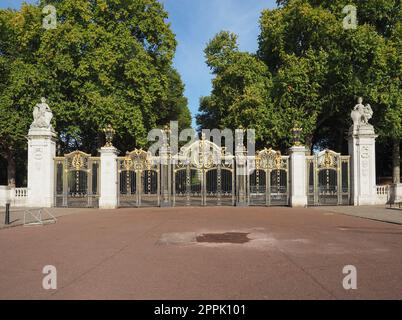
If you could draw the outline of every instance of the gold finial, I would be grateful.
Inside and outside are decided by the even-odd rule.
[[[301,139],[302,129],[297,122],[295,122],[294,126],[291,131],[292,133],[293,146],[301,146]]]
[[[115,133],[115,131],[111,125],[110,123],[104,130],[103,130],[105,134],[106,142],[105,147],[113,147],[113,140]]]

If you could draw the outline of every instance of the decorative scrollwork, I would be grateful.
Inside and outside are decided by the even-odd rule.
[[[318,154],[318,168],[321,169],[336,169],[338,164],[338,155],[334,152],[330,150],[326,150],[322,153]]]
[[[125,171],[129,171],[131,170],[133,166],[133,162],[128,152],[126,155],[126,156],[123,161],[122,165]]]
[[[256,169],[261,170],[259,169],[268,170],[286,170],[287,166],[286,161],[282,156],[280,151],[275,151],[271,149],[273,148],[267,149],[266,148],[258,152],[256,158],[255,162],[256,164]]]
[[[76,170],[80,170],[84,165],[84,161],[81,155],[80,154],[76,154],[73,158],[72,160],[72,164],[73,166]]]
[[[119,160],[120,166],[120,170],[127,171],[135,171],[152,170],[153,166],[150,154],[145,151],[141,149],[135,149],[135,150],[131,152],[126,154],[124,158]]]
[[[187,159],[187,161],[178,161],[176,168],[185,165],[185,166],[189,165],[194,168],[202,170],[207,170],[222,164],[226,159],[230,159],[232,156],[227,152],[226,148],[222,148],[210,141],[206,139],[205,134],[203,133],[200,140],[196,141],[190,145],[182,148],[178,159]]]
[[[73,170],[77,171],[84,170],[89,170],[88,165],[88,161],[90,157],[90,155],[82,152],[80,151],[76,151],[66,155],[65,157],[67,160],[67,166],[66,170],[68,171]]]

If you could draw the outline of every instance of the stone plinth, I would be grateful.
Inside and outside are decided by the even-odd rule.
[[[171,191],[171,172],[170,153],[170,149],[166,144],[161,147],[160,152],[160,180],[161,196],[160,207],[171,207],[171,197],[170,199]]]
[[[348,138],[349,155],[351,156],[351,194],[352,204],[356,206],[371,205],[375,205],[377,201],[376,176],[375,145],[376,136],[373,125],[367,124],[355,124],[350,128]]]
[[[114,147],[104,147],[100,149],[101,166],[100,171],[100,190],[99,209],[114,209],[118,207],[118,173],[117,162],[118,150]]]
[[[50,128],[33,128],[29,130],[28,137],[28,176],[27,205],[31,207],[45,207],[49,208],[54,206],[54,187],[55,183],[54,168],[54,160],[56,153],[56,133]]]
[[[247,181],[248,171],[246,149],[242,146],[237,146],[236,151],[236,206],[242,207],[247,205]]]
[[[308,203],[307,192],[306,169],[306,148],[303,146],[294,146],[289,149],[290,157],[290,205],[293,207],[306,207]]]
[[[10,201],[10,187],[6,186],[0,186],[0,207],[5,206],[6,203]]]
[[[400,184],[395,184],[391,185],[390,190],[390,197],[389,202],[392,204],[400,202],[402,202],[402,183],[398,183]]]

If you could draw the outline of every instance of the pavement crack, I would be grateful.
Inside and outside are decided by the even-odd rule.
[[[311,273],[301,266],[290,257],[285,251],[280,248],[277,248],[277,249],[290,263],[303,272],[317,285],[323,290],[327,293],[333,298],[337,300],[339,299],[334,293],[329,290],[319,281],[314,277]]]
[[[63,290],[72,285],[93,271],[108,261],[111,260],[132,245],[131,244],[131,243],[125,245],[110,255],[106,257],[90,268],[85,271],[65,285],[60,287],[61,288],[50,294],[48,298],[50,298],[58,294]],[[145,231],[137,236],[134,240],[137,240],[161,225],[166,224],[167,221],[171,219],[168,218],[150,228]]]

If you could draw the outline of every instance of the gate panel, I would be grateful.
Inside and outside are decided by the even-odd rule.
[[[350,205],[350,156],[343,156],[330,150],[326,150],[312,156],[306,158],[308,189],[307,188],[308,201],[308,205]]]
[[[199,206],[203,205],[204,201],[204,196],[203,198],[205,184],[203,183],[204,179],[202,170],[191,168],[188,164],[184,169],[180,163],[174,171],[173,182],[173,206]]]
[[[119,179],[119,207],[160,206],[160,165],[157,158],[155,158],[145,151],[137,149],[131,152],[127,152],[125,157],[118,157]]]
[[[230,206],[234,205],[234,201],[233,184],[234,183],[233,174],[232,170],[228,168],[221,168],[220,166],[217,168],[206,171],[206,186],[205,201],[205,205],[216,206]]]
[[[289,193],[288,176],[289,156],[282,156],[280,152],[269,149],[265,149],[258,152],[254,160],[255,166],[256,167],[249,171],[249,189],[248,199],[249,205],[260,206],[285,206],[289,204]]]
[[[180,154],[173,157],[173,206],[188,205],[200,206],[213,205],[233,205],[235,200],[234,191],[234,181],[233,156],[225,154],[224,148],[220,148],[215,144],[205,139],[204,134],[201,140],[194,142],[190,146],[182,148]]]
[[[119,199],[119,207],[135,207],[139,205],[138,202],[137,186],[136,175],[135,171],[128,170],[124,170],[119,173],[119,188],[120,192]]]
[[[87,206],[88,202],[88,176],[87,172],[77,170],[73,170],[68,172],[68,207],[83,207]]]
[[[288,205],[289,201],[288,185],[288,181],[287,170],[277,169],[271,171],[270,188],[270,200],[269,204],[276,206],[284,206]]]
[[[182,169],[184,168],[174,171],[173,176],[173,206],[183,206],[190,205],[190,186],[189,179],[187,179],[188,175],[188,171],[187,168]]]
[[[205,200],[205,204],[208,205],[220,205],[221,189],[221,185],[220,181],[218,183],[218,175],[220,180],[220,172],[218,174],[218,169],[212,169],[207,171],[206,170],[205,179],[206,187]]]
[[[220,194],[219,205],[228,206],[233,206],[235,203],[234,181],[234,171],[230,169],[222,168],[221,167],[221,172],[220,183],[221,187]]]
[[[188,205],[200,206],[204,204],[204,197],[203,197],[205,190],[205,186],[203,182],[204,182],[203,171],[198,169],[191,169],[190,172],[190,200]]]
[[[159,176],[158,171],[152,170],[146,170],[142,172],[142,188],[140,194],[140,206],[146,207],[155,206],[160,206]]]
[[[58,157],[55,161],[56,170],[55,175],[56,182],[55,183],[55,206],[58,207],[67,207],[66,198],[64,194],[65,193],[64,182],[64,158],[63,158]]]
[[[315,184],[316,178],[315,180],[316,164],[315,157],[313,156],[308,156],[307,158],[306,156],[307,176],[307,201],[309,206],[313,206],[318,202],[316,198],[316,191],[315,193],[316,188]]]
[[[256,206],[263,206],[267,205],[268,201],[267,196],[268,196],[267,189],[267,176],[265,170],[257,169],[252,173],[251,172],[249,180],[250,181],[249,196],[249,204]]]
[[[318,171],[318,205],[337,205],[338,203],[338,172],[336,169],[324,169]]]
[[[350,182],[350,157],[348,156],[342,156],[341,159],[341,172],[340,176],[341,180],[340,186],[341,184],[341,204],[344,205],[350,205],[351,201]]]
[[[55,158],[55,184],[56,188],[55,193],[55,205],[59,207],[97,207],[99,203],[98,183],[99,177],[99,167],[100,159],[89,155],[79,151],[75,151],[62,157]]]

